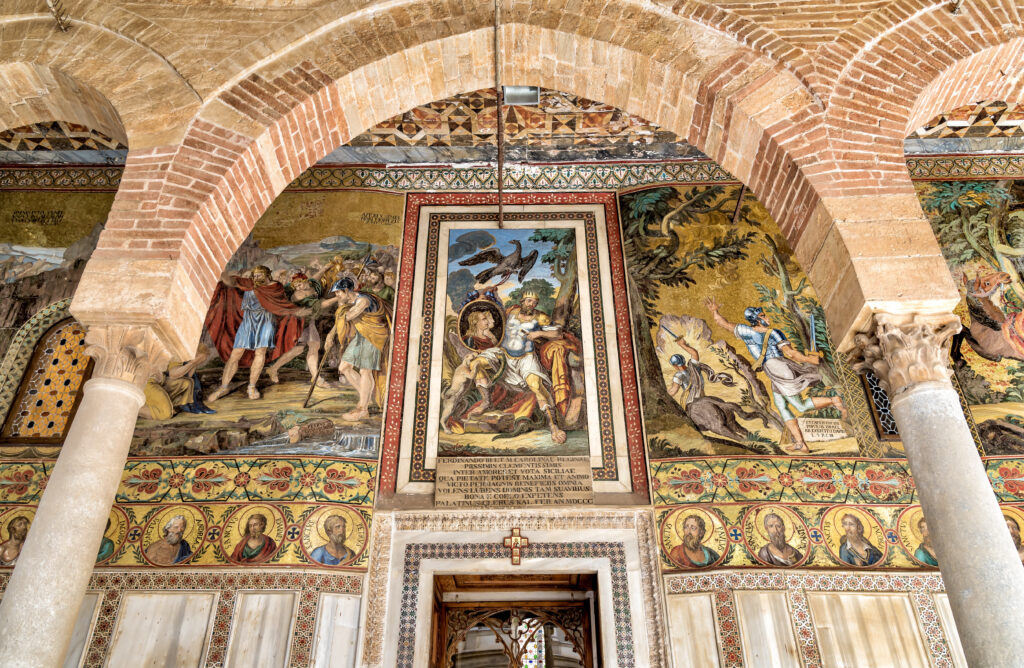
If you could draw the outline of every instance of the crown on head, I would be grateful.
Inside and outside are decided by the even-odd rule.
[[[539,301],[539,297],[537,293],[532,291],[527,291],[522,294],[522,300],[531,299],[535,301]]]

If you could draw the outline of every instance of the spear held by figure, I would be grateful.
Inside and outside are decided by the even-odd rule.
[[[303,408],[307,408],[318,379],[329,356],[329,352],[333,346],[333,342],[337,331],[337,324],[335,323],[327,335],[323,355],[317,368],[311,380],[311,385],[303,404]],[[369,259],[372,253],[372,244],[368,244],[368,249],[361,266],[354,280],[358,282],[365,270]]]

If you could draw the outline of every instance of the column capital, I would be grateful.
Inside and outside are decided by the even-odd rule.
[[[856,334],[851,352],[853,368],[859,372],[871,371],[877,376],[883,389],[893,398],[919,384],[929,382],[950,383],[951,372],[947,345],[952,336],[962,329],[960,318],[953,313],[907,314],[874,313],[869,331]]]
[[[93,377],[116,379],[131,383],[141,388],[154,375],[165,371],[172,355],[149,327],[130,325],[101,325],[89,327],[86,336],[86,353],[94,359]]]

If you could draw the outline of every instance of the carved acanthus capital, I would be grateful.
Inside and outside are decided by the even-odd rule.
[[[102,325],[89,327],[86,336],[86,353],[94,358],[93,377],[119,379],[143,387],[149,378],[166,371],[171,355],[150,328],[142,326]]]
[[[853,367],[859,372],[871,371],[877,376],[883,389],[893,398],[920,383],[929,382],[949,383],[952,372],[949,365],[948,343],[951,337],[960,331],[962,326],[959,317],[953,314],[915,314],[899,315],[876,313],[873,318],[873,332],[857,334],[854,338]]]

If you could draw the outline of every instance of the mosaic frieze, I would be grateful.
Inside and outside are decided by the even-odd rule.
[[[774,567],[902,569],[915,568],[937,568],[938,564],[921,508],[917,505],[769,503],[699,504],[656,508],[656,518],[660,533],[662,569],[668,571],[714,568]],[[1024,561],[1024,549],[1020,548],[1021,530],[1024,526],[1024,506],[1004,504],[1001,509]]]
[[[147,504],[119,503],[111,511],[96,561],[102,567],[271,566],[322,566],[365,569],[368,557],[365,552],[371,518],[370,510],[338,504],[276,503],[205,503]],[[0,506],[0,566],[14,566],[35,514],[35,505]]]
[[[663,506],[725,502],[837,503],[898,504],[913,503],[916,499],[916,490],[905,461],[835,458],[776,458],[737,457],[733,458],[696,458],[656,460],[650,463],[654,504]],[[983,461],[994,492],[1001,503],[1024,503],[1024,462],[1013,458],[985,457]]]

